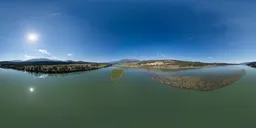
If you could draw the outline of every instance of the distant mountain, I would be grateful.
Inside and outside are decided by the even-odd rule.
[[[141,60],[135,59],[120,59],[122,60],[115,61],[111,61],[108,63],[115,64],[128,63],[135,62],[139,62]]]
[[[37,58],[33,59],[30,59],[23,62],[38,62],[49,61],[47,62],[52,61],[59,61],[57,60],[53,60],[45,58]]]
[[[24,62],[21,60],[13,60],[10,62]]]
[[[253,63],[251,62],[244,62],[239,64],[244,65],[246,65],[250,63]]]
[[[92,64],[96,62],[91,62],[79,61],[68,60],[64,61],[64,62],[72,64]]]
[[[57,60],[53,60],[45,58],[36,58],[34,59],[33,59],[22,61],[17,60],[13,61],[0,61],[0,65],[52,65],[67,64],[110,64],[108,63],[102,63],[90,62],[78,61],[66,60],[68,61]]]
[[[12,63],[20,63],[33,62],[63,62],[59,60],[53,60],[45,58],[34,58],[36,59],[23,60],[25,61],[21,60],[17,60],[3,61],[0,62],[1,63],[7,62]]]

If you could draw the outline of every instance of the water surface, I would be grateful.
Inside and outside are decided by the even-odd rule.
[[[113,83],[110,79],[110,73],[114,67],[107,68],[93,71],[56,75],[47,75],[43,74],[37,75],[12,70],[0,69],[0,127],[3,128],[66,128],[82,128],[86,127],[101,128],[168,128],[172,127],[179,128],[214,128],[218,127],[233,128],[254,128],[256,113],[256,69],[244,66],[231,66],[224,69],[228,71],[239,68],[245,69],[246,73],[240,80],[231,85],[212,91],[203,92],[176,88],[152,80],[150,73],[142,69],[133,69],[125,68],[125,75],[118,81]],[[219,72],[217,68],[178,71],[157,71],[157,73],[174,74],[190,73],[195,74],[211,70]]]

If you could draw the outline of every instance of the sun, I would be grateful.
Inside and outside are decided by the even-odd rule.
[[[29,33],[27,36],[28,41],[34,42],[38,40],[39,37],[38,36],[36,33]]]

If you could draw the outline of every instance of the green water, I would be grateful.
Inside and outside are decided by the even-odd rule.
[[[232,85],[217,90],[204,92],[198,91],[187,90],[176,88],[151,80],[149,73],[143,70],[131,69],[124,69],[126,74],[117,82],[110,81],[110,74],[113,67],[88,72],[74,73],[63,75],[46,75],[36,76],[32,74],[12,70],[0,69],[0,128],[255,128],[256,124],[256,69],[251,68],[244,66],[238,66],[246,70],[246,74],[241,79]],[[163,71],[163,73],[177,73],[170,71]],[[193,71],[204,71],[204,69]],[[238,67],[233,66],[230,69]]]

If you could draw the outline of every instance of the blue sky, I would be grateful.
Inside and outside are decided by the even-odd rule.
[[[45,58],[65,60],[73,60],[96,61],[101,62],[129,58],[146,60],[151,59],[174,59],[198,61],[213,62],[238,62],[255,61],[256,47],[255,38],[256,40],[256,21],[255,8],[256,2],[251,1],[237,0],[211,0],[207,1],[183,0],[124,0],[120,1],[114,0],[97,0],[81,1],[77,0],[67,1],[42,1],[37,2],[29,1],[0,1],[0,60],[13,60],[37,58]],[[32,42],[27,40],[28,33],[33,33],[38,35],[38,41]]]

